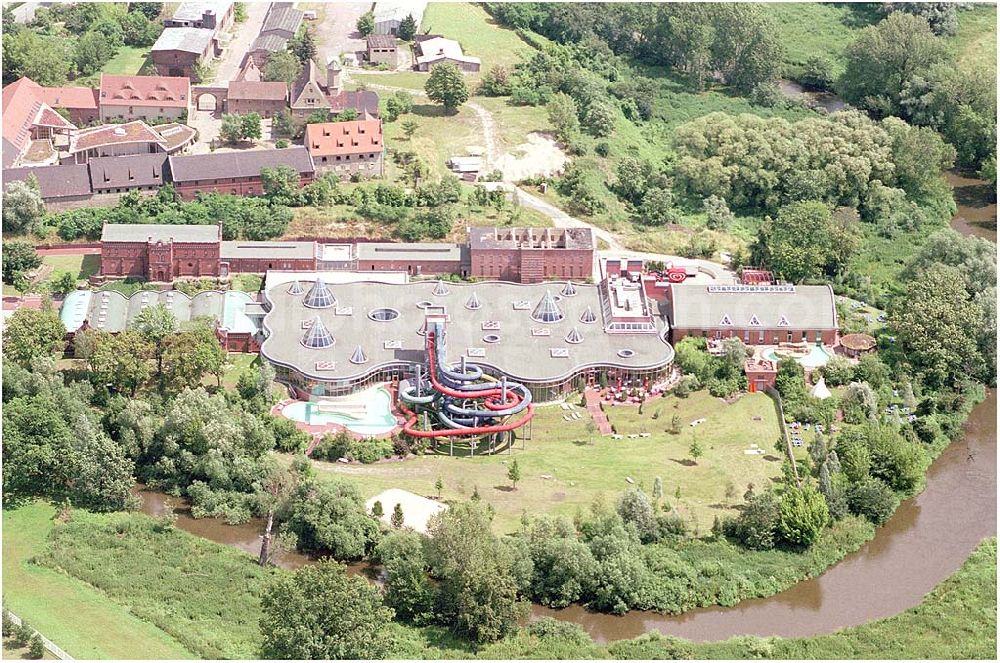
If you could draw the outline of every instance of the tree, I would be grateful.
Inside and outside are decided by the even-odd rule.
[[[130,11],[121,20],[124,44],[135,47],[147,47],[153,45],[159,36],[163,29],[162,25],[149,19],[139,11]]]
[[[317,565],[304,567],[291,574],[279,575],[265,592],[261,600],[263,611],[261,623],[263,657],[275,659],[376,659],[388,657],[389,649],[388,629],[394,612],[383,605],[380,590],[360,576],[348,576],[342,565],[324,560]]]
[[[356,23],[356,28],[362,37],[366,37],[374,32],[375,28],[375,20],[373,12],[369,11],[359,17]]]
[[[617,113],[610,103],[598,100],[595,100],[588,104],[584,113],[581,124],[587,133],[596,137],[605,137],[609,136],[613,133],[617,117]]]
[[[492,642],[516,630],[517,610],[517,584],[513,574],[514,561],[510,549],[502,544],[490,528],[491,515],[486,506],[477,502],[467,502],[455,505],[431,519],[426,557],[432,576],[441,580],[438,604],[441,614],[452,621],[455,627],[476,642]]]
[[[714,65],[724,76],[727,83],[745,94],[760,84],[773,81],[778,77],[784,51],[776,25],[760,6],[737,4],[722,4],[714,7],[714,37],[711,50]]]
[[[140,13],[145,16],[148,20],[153,21],[157,19],[162,11],[163,7],[163,2],[130,2],[128,8],[128,12],[133,12]]]
[[[117,334],[100,332],[96,335],[94,348],[89,358],[89,366],[99,384],[108,385],[117,391],[133,397],[138,389],[150,379],[152,372],[149,360],[157,355],[156,344],[134,328]]]
[[[408,140],[411,140],[413,136],[419,128],[419,123],[413,120],[408,120],[402,123],[402,128],[405,135]]]
[[[882,525],[894,512],[898,504],[898,499],[887,485],[879,479],[869,477],[851,485],[848,491],[848,502],[852,512],[865,517],[877,526]]]
[[[631,488],[622,493],[617,505],[617,512],[621,517],[624,523],[633,525],[642,541],[646,543],[653,541],[656,535],[656,521],[653,506],[646,494],[640,488]]]
[[[270,55],[264,69],[264,81],[292,83],[301,75],[303,65],[293,54],[287,51],[278,51]]]
[[[58,314],[52,309],[35,310],[26,308],[17,309],[7,320],[3,332],[3,357],[25,367],[29,366],[34,358],[53,354],[63,344],[66,331]]]
[[[512,487],[516,490],[516,485],[521,478],[521,471],[519,467],[517,459],[514,458],[508,468],[507,477],[512,483]]]
[[[299,549],[309,552],[321,552],[339,560],[357,560],[365,556],[378,541],[379,525],[368,516],[362,498],[355,485],[339,481],[322,482],[306,481],[301,483],[291,498],[283,518],[289,530],[297,534]]]
[[[706,226],[711,229],[721,230],[727,228],[731,223],[735,221],[735,217],[729,208],[725,200],[719,196],[708,196],[703,203],[703,207],[707,217]]]
[[[912,196],[920,196],[932,190],[939,178],[940,173],[953,167],[956,155],[955,148],[944,142],[939,134],[931,128],[912,126],[897,118],[891,117],[882,121],[882,125],[892,139],[892,147],[896,173],[896,184]]]
[[[299,61],[304,66],[317,55],[317,48],[315,38],[313,32],[310,28],[306,28],[289,42],[289,48],[293,54]]]
[[[436,481],[434,486],[438,499],[440,499],[444,486],[443,479],[439,476]]]
[[[409,41],[415,37],[417,33],[417,21],[413,18],[413,14],[407,14],[403,20],[399,22],[399,28],[396,32],[396,36],[405,41]]]
[[[397,618],[419,624],[433,617],[433,604],[435,589],[427,575],[423,546],[423,536],[414,532],[393,532],[384,538],[377,547],[374,557],[382,563],[384,571],[385,604],[395,611]]]
[[[240,115],[236,114],[225,114],[222,118],[219,134],[226,143],[236,145],[243,137],[243,121]]]
[[[779,529],[783,539],[796,546],[808,547],[816,540],[829,520],[829,513],[826,501],[821,493],[811,486],[807,486],[803,488],[789,488],[783,496],[781,501],[780,510]]]
[[[398,529],[402,528],[405,522],[403,510],[400,503],[398,503],[393,507],[393,512],[390,518],[390,523],[393,528]]]
[[[30,242],[19,240],[9,241],[2,244],[2,279],[4,283],[14,284],[16,278],[41,266],[42,260]],[[3,212],[6,213],[6,206]]]
[[[73,40],[54,37],[40,36],[35,30],[22,29],[5,33],[3,43],[3,57],[4,63],[3,80],[5,84],[12,82],[22,77],[27,77],[43,86],[60,86],[66,83],[74,62]]]
[[[456,66],[450,63],[443,63],[433,68],[424,88],[427,95],[431,100],[442,104],[447,113],[454,113],[461,104],[468,100],[469,92],[463,76]]]
[[[864,28],[853,43],[847,46],[845,70],[838,83],[838,89],[842,96],[851,103],[883,115],[897,114],[904,85],[914,76],[926,72],[930,67],[946,58],[947,50],[943,41],[932,32],[926,19],[903,12],[895,12],[877,24]]]
[[[652,496],[655,502],[658,502],[663,496],[663,484],[662,477],[658,476],[654,478],[654,481],[652,491]]]
[[[377,520],[381,519],[384,514],[384,508],[380,500],[376,500],[373,505],[371,513],[372,517]]]
[[[178,321],[169,308],[162,304],[158,304],[143,309],[136,315],[130,325],[130,329],[135,331],[144,340],[153,346],[156,363],[156,374],[158,378],[162,375],[163,363],[163,355],[166,339],[175,333],[178,328]]]
[[[3,195],[2,226],[4,232],[9,233],[24,234],[32,232],[45,213],[45,206],[38,189],[37,180],[32,177],[25,181],[11,181],[6,184]]]
[[[260,115],[255,112],[251,112],[242,116],[240,122],[240,134],[243,139],[248,139],[252,143],[256,140],[260,140],[262,136],[262,123]]]
[[[732,524],[732,534],[748,548],[759,550],[765,550],[773,548],[776,542],[781,515],[781,505],[772,492],[766,492],[750,496],[744,509]]]
[[[821,202],[810,201],[790,204],[780,209],[776,219],[767,218],[751,251],[751,260],[756,264],[766,265],[779,276],[794,282],[839,274],[846,266],[848,261],[859,247],[860,230],[856,227],[835,221],[828,207]]]
[[[901,350],[906,353],[907,359],[917,370],[922,371],[931,386],[940,386],[961,375],[978,374],[982,371],[983,358],[977,347],[974,330],[981,328],[981,312],[970,297],[964,274],[954,267],[934,264],[915,279],[906,284],[904,296],[897,298],[890,311],[889,325]]]
[[[661,226],[676,222],[678,218],[678,214],[673,206],[673,197],[668,189],[652,188],[645,192],[638,210],[638,217],[641,222],[648,225]]]
[[[234,18],[235,22],[240,23],[245,22],[248,18],[248,14],[246,4],[245,2],[235,2],[234,5]]]
[[[220,378],[226,359],[226,352],[216,337],[213,322],[202,320],[169,337],[165,341],[162,355],[163,387],[176,394],[188,387],[194,388],[199,385],[206,374],[213,374]]]
[[[481,94],[492,97],[501,96],[507,96],[511,94],[512,86],[511,78],[507,68],[499,64],[491,66],[482,79],[479,90]]]
[[[566,94],[558,93],[552,97],[547,106],[547,114],[550,123],[553,127],[556,138],[563,143],[567,143],[579,130],[579,122],[576,104],[572,97]]]
[[[298,193],[300,180],[299,175],[294,169],[287,165],[283,165],[275,168],[262,168],[260,173],[263,192],[267,197],[279,199],[288,199],[293,197]]]
[[[692,442],[689,448],[689,455],[693,458],[695,463],[697,463],[697,459],[703,455],[703,448],[696,437]]]
[[[100,70],[110,59],[116,55],[118,49],[108,40],[107,36],[95,30],[87,32],[76,41],[74,52],[74,62],[78,71],[84,75],[90,75]]]

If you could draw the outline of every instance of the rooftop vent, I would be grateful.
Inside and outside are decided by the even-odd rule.
[[[322,322],[318,316],[316,316],[304,335],[301,342],[304,347],[312,349],[319,349],[332,347],[335,343],[335,339]]]
[[[538,322],[549,323],[553,323],[561,321],[565,317],[549,290],[545,294],[536,306],[531,315],[532,319]]]
[[[473,292],[466,303],[465,307],[470,310],[477,310],[481,308],[481,303],[476,292]]]
[[[355,349],[350,359],[351,363],[358,364],[363,364],[369,361],[360,344]]]
[[[566,336],[565,339],[566,342],[572,344],[578,344],[583,342],[584,338],[583,336],[575,326]]]
[[[307,293],[303,301],[303,305],[309,308],[329,308],[336,305],[337,300],[321,278],[317,278],[313,285]]]
[[[124,128],[120,127],[117,127],[112,130],[113,135],[121,137],[125,136],[127,132]]]
[[[287,290],[287,294],[295,296],[303,295],[304,291],[299,281],[297,280],[291,284]]]

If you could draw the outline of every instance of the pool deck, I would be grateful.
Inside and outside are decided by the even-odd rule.
[[[393,410],[392,414],[396,417],[396,426],[390,430],[383,433],[371,435],[357,433],[342,424],[332,423],[317,425],[308,424],[288,417],[295,424],[298,429],[311,435],[313,439],[308,446],[306,452],[307,457],[326,433],[334,433],[345,431],[357,440],[372,439],[388,439],[399,433],[402,429],[403,417],[395,411],[396,393],[396,386],[391,384],[385,384],[384,388],[390,393]],[[287,406],[298,401],[298,399],[286,398],[273,405],[270,412],[274,416],[284,417],[283,410]]]

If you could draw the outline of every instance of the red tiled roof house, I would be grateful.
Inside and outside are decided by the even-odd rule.
[[[190,97],[190,82],[188,78],[167,76],[127,76],[102,74],[99,93],[100,103],[100,116],[102,121],[117,120],[153,119],[158,118],[186,120]]]
[[[354,121],[312,124],[306,126],[305,144],[318,171],[334,172],[344,179],[357,172],[370,177],[382,177],[384,146],[382,138],[382,125],[380,120],[367,119]]]

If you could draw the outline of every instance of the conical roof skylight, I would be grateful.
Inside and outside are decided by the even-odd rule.
[[[577,290],[575,286],[571,281],[567,281],[562,290],[561,289],[561,294],[566,297],[571,297],[577,295]]]
[[[335,343],[335,339],[322,322],[317,315],[304,335],[301,342],[306,348],[317,349],[332,347]]]
[[[439,280],[433,289],[432,294],[436,296],[445,296],[451,293],[450,291],[442,280]]]
[[[551,323],[558,322],[564,318],[564,314],[558,306],[550,291],[546,291],[546,293],[536,306],[531,315],[531,318],[538,322]]]
[[[360,344],[355,349],[350,359],[351,363],[358,364],[362,364],[367,363],[368,359]]]
[[[476,292],[473,292],[466,303],[465,307],[470,310],[477,310],[481,308],[481,303]]]
[[[572,344],[577,344],[582,343],[584,339],[583,336],[575,326],[566,336],[565,339],[566,342]]]
[[[582,315],[581,313],[580,321],[586,324],[590,324],[597,321],[596,315],[589,305]]]
[[[335,306],[337,302],[335,297],[321,278],[317,278],[312,286],[303,299],[303,306],[311,308],[329,308]]]
[[[287,291],[288,294],[293,296],[302,295],[304,291],[299,281],[297,280],[292,282]]]

